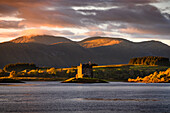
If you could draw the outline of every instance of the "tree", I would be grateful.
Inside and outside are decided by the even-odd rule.
[[[50,74],[56,74],[57,72],[57,70],[53,67],[49,69],[47,69],[47,73]]]
[[[17,77],[17,72],[15,71],[11,71],[9,77],[10,78]]]

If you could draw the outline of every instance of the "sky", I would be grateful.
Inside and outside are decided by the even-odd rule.
[[[103,36],[127,39],[134,42],[138,42],[150,40],[157,40],[170,45],[170,4],[170,0],[0,0],[0,42],[8,41],[16,38],[20,36],[35,35],[48,35],[63,36],[73,40],[78,41],[84,39],[88,37],[97,36]]]

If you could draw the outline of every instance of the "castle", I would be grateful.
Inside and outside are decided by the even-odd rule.
[[[80,78],[87,77],[93,78],[93,68],[91,67],[96,66],[97,66],[97,64],[93,64],[90,62],[86,64],[81,64],[80,62],[80,66],[77,66],[77,70],[76,79]]]

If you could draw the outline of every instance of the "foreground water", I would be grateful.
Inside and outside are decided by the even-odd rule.
[[[0,112],[30,112],[39,113],[46,112],[44,113],[51,112],[59,112],[90,113],[95,113],[93,112],[100,113],[141,113],[170,113],[170,84],[166,84],[162,83],[156,84],[132,83],[116,82],[92,84],[73,84],[69,83],[51,82],[25,82],[27,83],[15,84],[0,84]]]

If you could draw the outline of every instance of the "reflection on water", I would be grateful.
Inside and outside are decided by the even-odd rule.
[[[6,84],[0,84],[0,112],[34,112],[38,113],[43,112],[72,112],[89,113],[91,112],[104,113],[108,112],[113,113],[125,113],[123,112],[132,113],[142,113],[146,112],[155,113],[168,113],[170,109],[170,84],[166,83],[154,84],[135,83],[115,82],[111,82],[107,84],[103,83],[93,84],[77,84],[54,82],[27,82],[18,84],[14,83]]]
[[[84,98],[84,100],[92,100],[105,101],[159,101],[155,99],[122,99],[114,98],[116,99],[111,99],[97,98]]]

